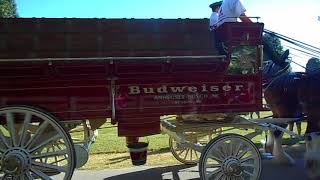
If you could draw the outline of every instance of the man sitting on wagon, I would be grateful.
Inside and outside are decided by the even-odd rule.
[[[246,10],[241,1],[242,0],[223,0],[221,7],[220,6],[218,21],[217,26],[219,26],[225,22],[237,22],[238,17],[243,22],[252,22],[249,17],[247,17],[245,13],[246,11]]]
[[[223,0],[219,11],[218,22],[216,23],[216,27],[218,27],[224,23],[225,22],[237,22],[238,17],[242,22],[252,22],[249,17],[247,17],[245,13],[247,11],[246,10],[241,1],[242,0]],[[219,38],[219,35],[216,35],[215,38],[216,47],[221,55],[226,55],[227,53],[227,47],[225,43]]]
[[[212,9],[212,13],[210,17],[210,31],[213,31],[216,27],[218,21],[219,15],[220,7],[222,3],[222,1],[218,1],[218,2],[213,3],[208,6]]]

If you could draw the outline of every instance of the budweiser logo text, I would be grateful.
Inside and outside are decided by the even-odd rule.
[[[174,86],[162,85],[158,87],[150,87],[134,86],[130,86],[128,87],[129,93],[127,94],[131,95],[135,95],[143,93],[146,94],[153,94],[182,93],[204,93],[213,92],[211,93],[227,92],[232,91],[237,92],[241,92],[245,90],[244,88],[244,84],[228,84],[212,85],[202,84],[204,85],[194,86],[186,86],[188,85],[182,86]]]

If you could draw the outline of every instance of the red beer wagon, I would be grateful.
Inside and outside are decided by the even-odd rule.
[[[95,137],[95,131],[111,117],[111,123],[118,125],[118,135],[126,137],[128,146],[134,148],[140,137],[166,132],[171,136],[170,145],[173,153],[178,160],[185,163],[197,163],[199,158],[198,154],[192,151],[202,152],[200,163],[200,174],[203,179],[208,179],[208,170],[217,167],[224,167],[221,176],[237,176],[247,179],[259,178],[261,169],[261,157],[257,148],[249,139],[267,127],[252,121],[245,121],[240,115],[244,112],[254,112],[262,110],[262,83],[261,70],[263,54],[262,39],[263,23],[224,23],[215,34],[208,31],[208,19],[49,19],[0,19],[0,162],[2,179],[20,177],[27,179],[50,179],[59,173],[65,179],[71,179],[74,169],[83,165],[87,160],[89,147]],[[234,134],[225,134],[211,140],[211,135],[219,132],[223,126],[244,129],[255,129],[255,133],[249,133],[247,137]],[[215,46],[215,36],[219,36],[226,49],[226,54],[220,55]],[[70,133],[80,128],[85,132],[83,141],[71,139]],[[206,146],[200,142],[199,137],[210,136]],[[224,152],[238,155],[221,159]],[[190,151],[191,155],[189,160],[180,151]],[[215,157],[211,156],[213,150],[220,154]],[[230,151],[225,144],[233,144]],[[175,121],[167,120],[174,117]]]

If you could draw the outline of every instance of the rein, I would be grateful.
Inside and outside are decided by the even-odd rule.
[[[265,91],[270,87],[272,83],[273,83],[279,78],[283,75],[290,72],[287,71],[290,69],[290,63],[288,63],[283,69],[279,71],[274,75],[270,78],[273,79],[269,82],[266,88],[264,88]],[[269,70],[273,67],[272,65]]]

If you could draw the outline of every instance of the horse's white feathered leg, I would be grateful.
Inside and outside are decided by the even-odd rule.
[[[309,177],[316,180],[320,179],[320,133],[311,133],[307,135],[306,136],[306,148],[305,159],[307,172]]]
[[[266,145],[265,150],[266,152],[271,153],[273,152],[274,143],[274,139],[275,137],[273,131],[269,131],[268,133]]]
[[[275,161],[281,164],[286,165],[291,165],[295,164],[295,162],[293,158],[288,154],[285,152],[282,146],[282,141],[283,133],[277,137],[275,135],[273,151],[273,155],[275,159]]]

